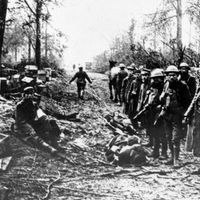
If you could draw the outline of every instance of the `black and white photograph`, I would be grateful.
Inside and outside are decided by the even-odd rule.
[[[189,200],[200,200],[200,0],[0,0],[0,200]]]

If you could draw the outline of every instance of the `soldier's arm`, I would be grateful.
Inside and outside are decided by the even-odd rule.
[[[123,103],[125,100],[124,101],[125,96],[125,92],[127,79],[125,78],[122,83],[122,87],[120,95],[122,99]]]
[[[196,81],[194,77],[191,77],[190,80],[191,96],[194,97],[196,89],[196,85],[197,85]]]
[[[78,73],[76,73],[73,78],[69,81],[69,83],[73,82],[77,77]]]
[[[92,82],[89,77],[87,73],[85,71],[85,77],[89,83],[93,83]]]
[[[200,96],[200,92],[196,93],[191,102],[188,108],[184,114],[184,117],[191,117],[194,111],[194,108],[197,100]]]

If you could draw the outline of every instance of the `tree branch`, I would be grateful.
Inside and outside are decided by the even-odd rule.
[[[171,2],[171,5],[175,8],[173,9],[177,10],[177,8],[173,2]]]
[[[36,14],[30,6],[27,1],[28,0],[24,0],[25,4],[27,5],[30,10],[32,14],[34,14],[35,17],[36,15]]]
[[[153,25],[154,24],[155,25],[159,23],[163,23],[161,22],[166,21],[175,17],[177,16],[175,15],[171,16],[155,21],[153,21],[146,24],[149,25]]]

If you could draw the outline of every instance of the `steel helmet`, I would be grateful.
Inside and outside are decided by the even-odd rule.
[[[179,71],[177,67],[173,65],[169,65],[165,71],[165,73],[179,73]]]
[[[189,69],[190,68],[188,64],[184,62],[183,61],[180,65],[180,68],[184,68]]]
[[[150,78],[161,77],[163,77],[164,76],[163,71],[163,69],[159,68],[155,68],[157,69],[153,69],[151,72]]]
[[[144,68],[142,68],[141,73],[141,75],[150,74],[150,69]]]
[[[125,64],[121,63],[120,63],[119,67],[122,68],[126,68]]]
[[[25,87],[24,90],[24,94],[33,94],[34,92],[34,88],[31,86],[27,86],[29,87]]]
[[[135,63],[132,63],[131,65],[127,67],[127,69],[132,70],[136,70],[136,66]]]

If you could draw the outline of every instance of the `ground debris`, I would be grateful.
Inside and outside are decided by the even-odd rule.
[[[12,159],[11,166],[5,171],[0,173],[1,188],[8,188],[7,199],[15,200],[24,199],[30,200],[41,199],[92,199],[117,200],[115,199],[153,200],[192,199],[196,200],[199,199],[199,177],[200,159],[196,158],[182,150],[179,158],[184,162],[181,168],[174,170],[171,166],[167,166],[161,163],[155,166],[148,163],[144,166],[129,165],[121,167],[107,161],[104,153],[106,145],[116,135],[131,135],[134,131],[131,126],[130,120],[120,113],[122,108],[110,101],[108,91],[108,86],[104,75],[98,74],[91,74],[90,77],[95,77],[92,86],[88,85],[86,89],[85,100],[78,100],[76,92],[76,84],[67,85],[66,83],[70,80],[71,74],[61,79],[50,84],[51,97],[44,96],[43,100],[47,106],[52,111],[57,110],[65,116],[69,115],[73,119],[79,119],[75,121],[67,119],[56,118],[52,113],[52,118],[56,119],[64,135],[61,145],[66,147],[66,158],[74,163],[72,164],[67,161],[61,162],[57,159],[49,156],[48,154],[22,144],[22,143],[11,136],[11,148],[14,153]],[[9,134],[10,125],[14,121],[11,117],[14,109],[14,103],[0,101],[0,111],[2,114],[0,117],[0,131],[4,134]],[[144,137],[145,133],[137,136]]]

